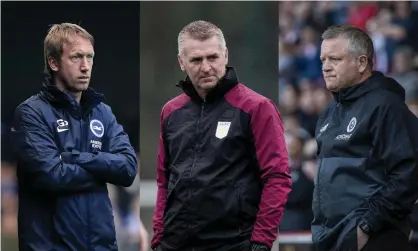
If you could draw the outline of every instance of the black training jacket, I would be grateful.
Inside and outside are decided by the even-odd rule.
[[[186,250],[192,247],[195,251],[204,250],[225,250],[226,245],[252,241],[270,246],[276,238],[278,226],[291,185],[288,164],[288,156],[283,135],[283,127],[278,110],[271,101],[239,83],[234,68],[228,68],[226,74],[219,82],[216,88],[209,93],[205,102],[200,99],[189,80],[182,81],[180,85],[185,92],[170,101],[164,106],[161,116],[161,134],[158,157],[158,170],[157,175],[158,191],[154,221],[154,235],[152,246],[162,245],[166,250]]]
[[[409,217],[413,204],[417,200],[418,170],[418,132],[418,120],[409,110],[404,101],[405,97],[405,91],[396,81],[383,75],[379,72],[373,72],[372,76],[358,85],[346,89],[338,93],[334,93],[334,99],[317,122],[316,137],[318,148],[318,169],[315,181],[313,205],[314,220],[312,224],[313,241],[317,250],[325,251],[352,250],[357,247],[356,228],[360,222],[365,223],[370,227],[371,235],[378,235],[383,229],[397,229],[408,235],[410,230]]]

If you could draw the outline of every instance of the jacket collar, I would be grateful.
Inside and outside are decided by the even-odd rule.
[[[225,75],[220,79],[215,87],[208,94],[206,98],[206,102],[210,102],[218,99],[222,97],[229,91],[236,86],[239,82],[237,75],[234,68],[227,66]],[[181,80],[177,85],[178,87],[182,88],[183,92],[188,95],[191,99],[199,102],[203,102],[203,101],[196,91],[189,77],[190,76],[186,76],[185,80]]]
[[[82,97],[79,105],[73,97],[68,93],[60,91],[53,82],[54,81],[50,78],[48,76],[43,84],[39,95],[53,105],[73,110],[76,108],[80,107],[84,113],[87,109],[89,111],[104,101],[104,95],[95,91],[90,87],[82,93]]]
[[[362,82],[353,86],[343,89],[338,92],[333,92],[334,99],[338,102],[352,101],[357,99],[363,96],[367,93],[379,89],[385,89],[397,95],[403,100],[405,100],[405,91],[399,83],[393,79],[389,77],[384,76],[384,74],[378,71],[373,71],[371,76]]]

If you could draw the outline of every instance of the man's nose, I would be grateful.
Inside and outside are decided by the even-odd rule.
[[[211,68],[210,64],[206,61],[208,60],[203,60],[201,66],[201,71],[205,72],[209,72]]]
[[[332,70],[332,69],[329,63],[328,64],[328,60],[326,60],[323,62],[322,69],[324,72],[328,72]]]
[[[81,64],[80,68],[81,70],[81,71],[85,72],[90,70],[91,68],[91,64],[87,58],[83,58]]]

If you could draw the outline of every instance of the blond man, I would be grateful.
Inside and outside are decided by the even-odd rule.
[[[12,131],[12,143],[17,159],[17,172],[19,192],[18,230],[19,238],[19,251],[53,250],[58,251],[78,251],[82,250],[97,251],[118,251],[115,235],[115,229],[110,200],[106,183],[122,186],[130,186],[133,182],[138,169],[136,155],[122,126],[118,124],[109,106],[103,103],[103,96],[89,87],[94,56],[94,39],[86,30],[76,24],[64,23],[54,25],[50,28],[44,42],[45,70],[47,76],[40,92],[21,103],[15,110]]]

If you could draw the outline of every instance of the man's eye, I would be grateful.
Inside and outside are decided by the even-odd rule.
[[[87,55],[87,59],[90,61],[92,61],[94,57],[93,55]]]

